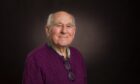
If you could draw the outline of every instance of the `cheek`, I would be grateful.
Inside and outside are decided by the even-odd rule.
[[[73,36],[75,35],[75,29],[74,29],[70,31],[70,35]]]
[[[51,34],[52,37],[58,36],[58,35],[60,32],[60,30],[56,29],[52,29]]]

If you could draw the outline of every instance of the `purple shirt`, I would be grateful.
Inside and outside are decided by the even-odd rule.
[[[46,44],[42,46],[36,49],[35,49],[30,53],[28,55],[26,59],[24,72],[23,75],[23,84],[87,84],[86,68],[82,57],[79,51],[72,47],[70,47],[70,54],[71,52],[70,59],[70,64],[73,72],[75,76],[75,80],[73,81],[69,80],[68,77],[68,71],[65,69],[64,64],[64,59],[59,54],[55,52],[53,48],[48,46],[47,44]]]

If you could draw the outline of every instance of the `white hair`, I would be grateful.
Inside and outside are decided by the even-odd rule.
[[[49,15],[47,21],[47,22],[46,26],[49,27],[50,27],[53,21],[53,13],[52,13],[50,14]]]
[[[55,14],[59,12],[54,12],[56,13],[53,13],[49,14],[46,25],[46,27],[48,27],[52,26],[53,22],[53,20],[54,14]],[[74,25],[75,26],[76,26],[75,19],[73,15],[67,12],[63,11],[64,12],[72,16],[72,22]],[[60,12],[62,11],[58,11]]]

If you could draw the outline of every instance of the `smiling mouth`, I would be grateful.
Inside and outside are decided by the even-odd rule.
[[[59,38],[69,38],[66,36],[59,36]]]
[[[61,40],[66,40],[68,38],[64,37],[60,37]]]

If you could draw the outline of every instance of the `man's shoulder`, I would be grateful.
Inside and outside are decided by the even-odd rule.
[[[80,54],[81,56],[81,52],[76,48],[72,46],[71,45],[70,49],[72,53],[76,54]]]
[[[71,47],[70,46],[71,54],[73,55],[70,55],[74,57],[74,60],[75,58],[78,62],[78,60],[83,61],[84,59],[83,55],[80,50],[77,49],[79,48]]]
[[[37,47],[33,49],[27,54],[27,58],[30,58],[28,59],[33,58],[39,56],[43,56],[43,53],[44,55],[47,49],[48,48],[44,45],[46,44],[42,44]]]

